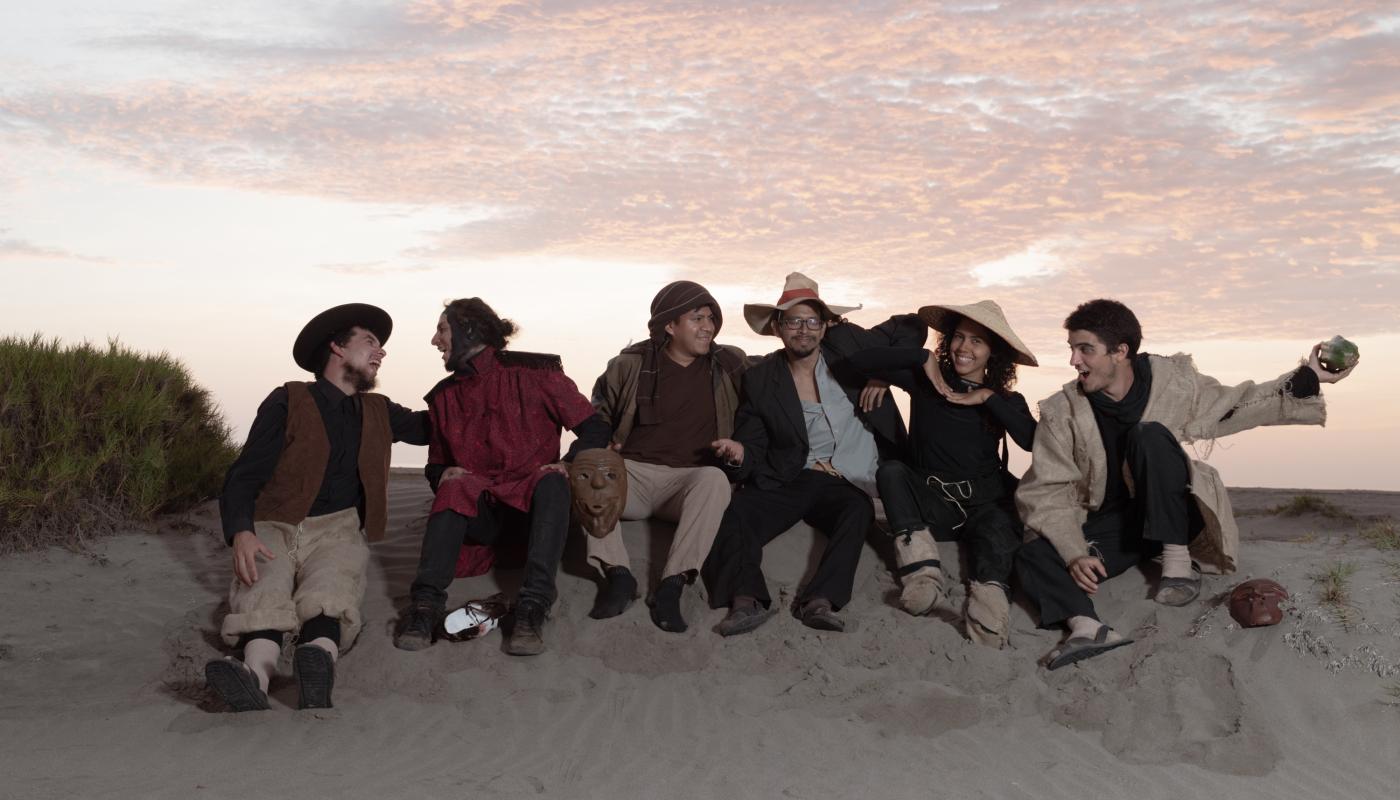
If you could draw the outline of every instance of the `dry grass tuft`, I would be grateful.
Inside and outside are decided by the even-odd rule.
[[[1358,534],[1371,545],[1380,550],[1400,550],[1400,531],[1397,527],[1395,520],[1391,518],[1386,518],[1363,527],[1358,530]]]
[[[1350,520],[1355,519],[1354,515],[1331,502],[1316,495],[1305,494],[1295,496],[1289,500],[1268,510],[1270,514],[1287,517],[1297,517],[1307,514],[1314,514],[1332,519],[1343,520]]]
[[[1350,562],[1334,562],[1327,565],[1321,570],[1309,576],[1318,588],[1318,597],[1321,603],[1331,607],[1345,629],[1350,630],[1356,622],[1357,611],[1350,603],[1350,578],[1356,573],[1357,565]]]

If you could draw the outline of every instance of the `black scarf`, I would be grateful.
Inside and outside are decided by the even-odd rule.
[[[1095,416],[1105,451],[1107,468],[1107,480],[1105,496],[1100,511],[1109,511],[1127,498],[1127,485],[1123,476],[1124,442],[1127,433],[1140,422],[1148,402],[1152,383],[1152,373],[1148,355],[1140,352],[1132,362],[1134,383],[1122,400],[1114,401],[1101,391],[1087,395]]]

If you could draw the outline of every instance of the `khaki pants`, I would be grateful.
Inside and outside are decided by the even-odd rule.
[[[662,577],[697,572],[709,553],[731,496],[730,484],[724,473],[716,467],[677,468],[625,460],[628,479],[628,496],[622,520],[639,520],[654,517],[676,524],[676,531]],[[587,536],[587,559],[601,572],[611,566],[631,567],[619,524],[614,530],[604,537]]]
[[[363,624],[360,608],[365,590],[369,549],[355,507],[330,514],[307,518],[297,525],[265,521],[255,522],[255,534],[276,557],[270,561],[258,560],[258,581],[247,587],[234,575],[229,594],[230,613],[223,619],[221,638],[232,647],[243,634],[262,630],[297,631],[304,622],[322,614],[341,620],[341,650],[350,648]]]

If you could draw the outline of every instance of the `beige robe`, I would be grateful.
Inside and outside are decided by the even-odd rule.
[[[1035,437],[1031,464],[1016,493],[1016,504],[1026,527],[1027,540],[1038,535],[1049,540],[1066,563],[1091,553],[1081,530],[1089,512],[1100,508],[1106,491],[1107,458],[1090,402],[1073,381],[1039,404],[1040,418]],[[1170,357],[1150,356],[1153,382],[1142,422],[1160,422],[1183,444],[1206,441],[1259,426],[1290,424],[1325,424],[1325,404],[1321,395],[1300,399],[1292,397],[1284,385],[1294,371],[1259,385],[1251,381],[1230,387],[1198,372],[1189,355],[1179,354]],[[1192,557],[1205,571],[1227,573],[1235,571],[1239,534],[1226,489],[1216,469],[1188,453],[1191,492],[1203,516],[1205,529],[1191,544]]]

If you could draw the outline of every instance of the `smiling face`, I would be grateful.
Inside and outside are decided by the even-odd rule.
[[[678,362],[686,363],[709,354],[712,342],[718,327],[713,309],[707,305],[690,310],[665,326],[665,330],[670,338],[666,346],[667,352]]]
[[[779,337],[790,355],[799,359],[808,357],[817,349],[829,324],[823,321],[821,309],[803,301],[781,312],[774,323]]]
[[[1107,390],[1111,398],[1120,400],[1132,383],[1132,368],[1126,344],[1121,344],[1111,352],[1096,334],[1086,330],[1073,330],[1069,333],[1068,342],[1071,352],[1070,364],[1079,374],[1078,380],[1081,390],[1086,394]]]
[[[357,391],[368,391],[374,388],[378,371],[386,354],[377,336],[368,330],[355,326],[352,330],[349,340],[343,345],[331,344],[332,360],[338,360],[343,375],[355,386]],[[328,363],[328,371],[334,368],[333,364]]]
[[[987,364],[992,352],[992,345],[994,335],[979,323],[964,318],[956,327],[945,346],[956,374],[966,380],[979,384],[985,382]]]
[[[452,333],[445,311],[440,316],[433,336],[429,342],[440,351],[442,360],[445,365],[451,357],[452,343]]]

